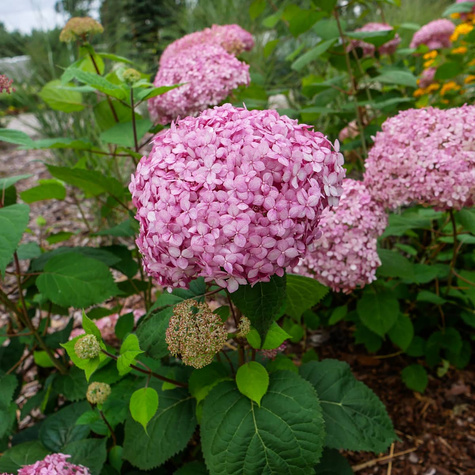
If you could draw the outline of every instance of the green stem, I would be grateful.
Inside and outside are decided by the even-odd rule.
[[[450,220],[452,225],[453,235],[453,252],[452,259],[450,265],[450,273],[448,278],[447,289],[446,294],[450,290],[453,278],[455,267],[457,256],[457,247],[456,243],[457,235],[457,227],[454,214],[452,209],[449,210]]]

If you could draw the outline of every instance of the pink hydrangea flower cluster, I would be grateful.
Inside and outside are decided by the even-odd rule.
[[[401,40],[398,34],[396,34],[393,39],[385,43],[377,48],[378,54],[392,54],[396,51],[399,44]],[[390,24],[382,23],[370,22],[372,23],[368,23],[361,28],[354,30],[357,32],[372,32],[393,30],[393,28]],[[374,56],[376,50],[375,46],[362,40],[352,40],[350,47],[357,47],[362,48],[364,56]]]
[[[18,470],[18,475],[91,475],[89,469],[81,465],[75,465],[66,461],[71,456],[59,453],[47,455],[42,461],[38,461],[31,465],[24,466]],[[1,474],[5,475],[9,474]]]
[[[365,183],[375,198],[388,208],[394,208],[415,202],[442,210],[449,209],[457,209],[474,204],[475,183],[475,107],[466,105],[462,107],[442,110],[434,108],[414,109],[403,111],[385,122],[375,138],[375,142],[366,162]]]
[[[163,63],[173,57],[191,47],[198,45],[204,46],[204,44],[217,45],[223,47],[229,54],[237,55],[244,51],[250,51],[254,46],[254,41],[251,34],[236,24],[228,25],[215,25],[202,31],[191,33],[170,44],[164,51],[159,61]]]
[[[433,67],[426,69],[422,72],[421,76],[418,81],[418,86],[423,89],[435,82],[434,77],[435,79],[435,74],[437,69]]]
[[[212,105],[217,105],[227,97],[232,90],[241,85],[248,85],[250,81],[249,66],[217,45],[203,44],[188,48],[162,64],[154,81],[155,87],[184,83],[183,85],[164,94],[153,98],[148,101],[148,106],[151,117],[162,124],[166,124],[179,117],[197,114]]]
[[[8,78],[6,75],[1,75],[0,73],[0,93],[1,93],[5,92],[9,94],[13,91],[14,93],[15,89],[12,87],[13,81],[13,80]]]
[[[336,291],[350,292],[357,287],[362,287],[375,280],[375,271],[381,264],[377,251],[377,239],[383,232],[387,224],[387,218],[384,208],[377,202],[373,198],[363,182],[345,178],[343,182],[343,192],[339,204],[336,208],[324,210],[321,217],[320,226],[322,233],[321,238],[317,241],[315,250],[307,253],[294,270],[297,273],[315,278],[320,282]]]
[[[163,285],[169,287],[183,287],[192,279],[200,276],[234,292],[240,284],[268,281],[273,274],[282,275],[286,266],[294,266],[319,235],[318,220],[324,208],[338,204],[344,174],[343,157],[322,134],[272,110],[247,110],[226,104],[206,111],[196,118],[189,117],[172,124],[171,128],[156,135],[150,156],[142,158],[129,186],[137,212],[136,218],[140,223],[140,232],[137,243],[142,254],[145,271]]]
[[[347,139],[352,139],[356,138],[359,134],[359,130],[358,125],[356,120],[353,120],[345,127],[341,130],[338,136],[338,137],[341,143]]]
[[[451,40],[450,38],[455,29],[455,25],[450,20],[444,19],[439,19],[428,23],[422,27],[415,33],[410,44],[410,48],[416,48],[424,43],[430,50],[444,48],[449,48],[451,45]]]

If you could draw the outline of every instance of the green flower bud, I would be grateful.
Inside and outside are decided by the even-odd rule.
[[[128,68],[130,69],[126,69],[123,73],[123,78],[126,83],[130,85],[134,84],[135,83],[141,79],[141,73],[136,70],[132,68]]]
[[[74,348],[77,356],[82,359],[87,359],[94,358],[99,355],[100,351],[100,346],[99,342],[95,336],[91,334],[88,334],[76,341]]]
[[[94,382],[89,385],[86,396],[87,400],[92,404],[103,404],[111,393],[111,389],[109,384],[98,382]]]

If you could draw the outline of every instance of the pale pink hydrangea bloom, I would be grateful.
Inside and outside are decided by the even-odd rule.
[[[185,83],[185,84],[162,95],[153,98],[148,101],[148,106],[151,117],[160,123],[166,124],[180,117],[191,115],[196,115],[210,106],[217,105],[227,97],[231,91],[241,85],[248,85],[250,81],[249,66],[228,53],[220,46],[204,44],[191,47],[173,57],[173,61],[168,61],[161,65],[154,81],[156,87]]]
[[[398,34],[396,34],[393,39],[385,43],[377,48],[379,54],[394,54],[401,40]],[[393,30],[393,28],[390,24],[382,23],[370,22],[372,23],[368,23],[361,28],[354,30],[357,32],[373,32],[382,31]],[[362,40],[351,40],[350,47],[357,47],[362,48],[364,56],[374,56],[376,50],[375,46]]]
[[[418,82],[418,86],[423,89],[435,82],[434,78],[437,69],[432,67],[432,68],[425,69],[422,73],[420,78]]]
[[[261,353],[263,357],[274,360],[277,356],[277,355],[285,350],[287,346],[287,342],[285,340],[280,346],[274,349],[266,350],[259,350]]]
[[[71,456],[59,453],[47,455],[42,461],[38,461],[34,464],[25,466],[18,470],[18,475],[91,475],[89,469],[81,465],[75,465],[66,461]]]
[[[383,131],[377,133],[374,145],[366,161],[365,183],[375,198],[388,208],[394,208],[415,202],[442,210],[449,209],[459,209],[473,204],[475,189],[475,106],[466,106],[442,110],[430,107],[423,109],[412,109],[400,112],[397,116],[388,119],[382,126]]]
[[[286,266],[294,266],[319,235],[318,222],[323,209],[337,204],[345,171],[342,167],[343,157],[322,134],[272,110],[246,110],[226,104],[204,112],[197,118],[188,117],[172,124],[170,129],[156,135],[150,156],[142,158],[129,186],[137,212],[136,218],[140,223],[140,232],[137,243],[142,254],[145,271],[163,285],[169,287],[184,287],[194,278],[201,276],[233,291],[241,284],[268,281],[273,274],[282,276]]]
[[[375,280],[376,269],[382,264],[377,253],[377,239],[383,232],[387,224],[387,218],[384,208],[372,198],[370,192],[362,182],[346,178],[343,182],[343,191],[339,204],[336,208],[324,210],[319,224],[322,234],[321,238],[317,241],[315,251],[307,253],[293,272],[315,278],[320,282],[336,291],[350,292],[357,287],[362,287]]]
[[[353,120],[345,127],[341,130],[338,137],[341,143],[347,139],[352,139],[356,138],[359,134],[359,130],[358,125],[356,120]]]
[[[250,51],[254,46],[254,41],[251,34],[235,23],[230,25],[215,25],[202,31],[191,33],[181,38],[167,46],[160,59],[161,64],[173,58],[178,54],[180,54],[189,48],[198,45],[202,46],[205,44],[222,46],[228,53],[235,55],[239,54],[243,51]]]
[[[1,93],[5,92],[9,94],[13,91],[14,93],[15,89],[12,86],[13,80],[8,78],[6,75],[1,75],[0,73],[0,93]]]
[[[430,50],[444,48],[449,48],[451,45],[451,40],[450,38],[455,29],[455,25],[450,20],[444,19],[439,19],[428,23],[422,27],[415,33],[410,44],[410,48],[416,48],[424,43]]]

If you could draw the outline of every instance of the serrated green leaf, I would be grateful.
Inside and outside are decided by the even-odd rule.
[[[401,373],[401,376],[403,381],[409,389],[423,393],[427,386],[428,382],[428,378],[426,370],[422,366],[418,364],[414,364],[404,368]]]
[[[135,235],[136,231],[134,227],[134,224],[131,219],[127,219],[121,223],[111,228],[102,230],[94,234],[99,236],[108,235],[106,236],[123,237],[131,237]]]
[[[107,357],[102,353],[97,357],[90,359],[81,359],[76,355],[74,347],[77,341],[85,335],[82,334],[65,343],[60,345],[67,351],[69,357],[74,364],[85,372],[86,380],[89,381],[90,377],[96,370],[99,366]]]
[[[87,466],[91,474],[100,474],[103,466],[106,461],[107,455],[106,447],[107,439],[103,438],[104,439],[91,439],[79,440],[69,443],[62,449],[62,453],[71,455],[71,458],[67,461],[72,464]]]
[[[147,425],[155,414],[159,405],[159,399],[157,391],[150,387],[139,389],[132,394],[129,406],[132,418],[143,426],[146,433],[147,431]]]
[[[262,399],[260,408],[252,401],[240,393],[233,382],[224,382],[215,387],[204,401],[201,428],[201,438],[204,457],[211,475],[226,473],[287,473],[295,475],[312,473],[313,466],[319,461],[323,446],[324,432],[321,408],[316,394],[311,385],[296,374],[288,371],[271,374],[268,392]]]
[[[315,468],[315,473],[319,475],[353,475],[354,473],[347,459],[335,449],[325,448],[320,462]]]
[[[102,336],[100,331],[97,326],[86,314],[83,309],[82,314],[82,327],[84,330],[86,334],[91,334],[95,336],[100,343],[102,340]]]
[[[362,297],[357,301],[357,311],[362,323],[379,336],[384,336],[395,323],[399,315],[399,303],[396,297],[390,292],[385,290],[376,292],[369,290],[365,290]]]
[[[27,203],[30,203],[43,200],[54,199],[63,200],[66,195],[66,191],[64,185],[56,180],[40,180],[40,185],[37,186],[24,191],[20,193],[20,196],[23,201]]]
[[[320,43],[301,56],[296,60],[292,64],[290,68],[296,71],[299,71],[305,67],[310,62],[314,61],[329,49],[337,40],[336,38],[334,39],[327,40]]]
[[[134,363],[137,355],[144,353],[140,348],[139,344],[139,340],[135,334],[129,334],[122,344],[120,350],[120,355],[117,361],[117,368],[121,376],[125,374],[131,370],[130,365]]]
[[[5,451],[0,459],[0,472],[15,473],[25,465],[30,465],[35,463],[36,461],[43,460],[45,456],[49,454],[50,452],[40,441],[36,440],[15,445],[11,448]]]
[[[7,374],[9,375],[0,376],[0,407],[2,406],[7,407],[12,401],[15,390],[18,385],[18,380],[16,376],[12,374]]]
[[[71,88],[72,83],[63,84],[60,79],[47,82],[38,94],[45,103],[54,110],[65,112],[73,112],[82,110],[86,107],[82,102],[82,94]]]
[[[278,348],[285,340],[291,337],[288,333],[284,330],[275,322],[273,322],[267,334],[263,345],[261,347],[261,339],[256,329],[251,328],[251,330],[246,336],[247,341],[253,348],[258,349],[264,349],[266,350]]]
[[[293,274],[287,274],[286,292],[287,296],[285,309],[285,313],[299,322],[304,311],[314,306],[328,293],[329,289],[316,280],[311,278]]]
[[[463,72],[463,65],[458,62],[451,61],[453,62],[446,62],[437,68],[434,78],[435,80],[444,81],[451,79]]]
[[[398,346],[404,351],[408,348],[414,336],[414,328],[412,322],[410,318],[402,314],[400,314],[397,320],[391,329],[389,330],[388,335],[392,342]]]
[[[462,224],[464,228],[474,234],[475,234],[475,210],[473,209],[463,209],[459,211],[458,211],[456,215],[457,220]],[[0,187],[1,189],[1,184]]]
[[[144,432],[143,427],[129,416],[126,422],[123,458],[127,460],[133,465],[143,470],[149,470],[160,465],[177,453],[185,448],[194,432],[196,425],[194,398],[184,389],[178,388],[172,391],[161,391],[161,382],[151,381],[150,386],[154,388],[159,395],[160,403],[158,410],[147,426],[148,435]]]
[[[163,86],[143,89],[139,90],[136,94],[136,100],[138,101],[147,100],[157,96],[162,95],[169,91],[178,88],[184,84],[177,84],[170,86]]]
[[[378,249],[378,254],[381,260],[381,266],[377,270],[377,275],[387,277],[398,277],[404,279],[414,279],[414,268],[412,263],[406,258],[400,254],[398,252],[384,249]]]
[[[36,282],[39,290],[44,296],[56,304],[66,307],[82,308],[97,304],[118,293],[118,289],[108,268],[105,264],[94,259],[83,257],[76,253],[72,252],[59,255],[52,258],[45,264],[44,271],[38,278]]]
[[[230,379],[229,374],[224,365],[218,362],[214,362],[200,369],[195,369],[192,373],[189,380],[189,389],[190,393],[197,401],[197,403],[205,399],[209,392],[220,382]]]
[[[361,451],[384,452],[396,437],[391,421],[383,404],[373,392],[365,385],[354,377],[348,364],[340,361],[328,359],[320,362],[311,362],[300,367],[300,374],[313,385],[319,395],[327,432],[325,446],[330,448]]]
[[[29,215],[30,209],[28,205],[20,204],[14,204],[0,209],[0,272],[3,277],[7,266],[11,261],[15,250],[16,250],[29,221]]]
[[[56,392],[63,395],[68,401],[77,401],[85,399],[88,386],[84,372],[76,366],[72,366],[67,374],[59,374],[54,380],[53,387]]]
[[[123,340],[128,333],[132,332],[135,324],[135,321],[133,312],[130,312],[119,317],[115,326],[114,331],[116,335],[119,340]]]
[[[165,340],[165,332],[168,327],[170,318],[173,314],[173,307],[168,307],[156,313],[153,313],[142,321],[137,328],[136,333],[140,343],[140,347],[143,348],[146,353],[153,358],[160,359],[168,354],[168,346]]]
[[[254,361],[251,361],[240,366],[236,375],[236,383],[240,393],[246,396],[252,401],[256,402],[260,408],[262,397],[266,394],[269,384],[269,376],[266,369],[259,363]]]
[[[274,373],[277,371],[290,371],[298,374],[298,369],[290,358],[282,354],[278,354],[275,358],[271,360],[267,363],[266,368],[269,373]]]

